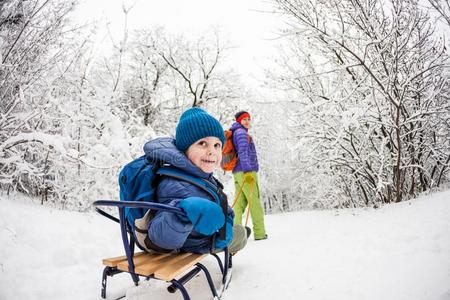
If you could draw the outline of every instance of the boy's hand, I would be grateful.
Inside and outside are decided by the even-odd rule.
[[[245,182],[249,184],[253,184],[254,182],[254,178],[251,172],[247,172],[245,173],[244,174],[244,182]]]
[[[224,248],[232,242],[234,230],[233,232],[233,222],[231,221],[232,222],[227,222],[226,227],[226,235],[225,240],[219,239],[221,238],[216,238],[214,247],[217,248],[223,249]]]
[[[207,235],[211,235],[223,226],[225,219],[225,217],[220,206],[213,202],[209,200],[203,198],[197,197],[190,197],[180,201],[177,206],[183,209],[186,213],[189,220],[194,226],[194,230],[202,234]]]

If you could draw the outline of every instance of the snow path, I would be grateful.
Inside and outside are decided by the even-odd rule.
[[[264,241],[250,240],[247,247],[234,258],[233,279],[223,299],[341,299],[446,300],[450,299],[450,190],[407,202],[386,206],[379,209],[361,209],[322,211],[306,211],[265,216],[269,239]],[[0,299],[100,299],[101,258],[121,254],[121,243],[118,227],[112,222],[94,213],[79,213],[56,210],[29,204],[31,200],[20,196],[0,196],[0,288]],[[181,299],[180,293],[170,294],[165,291],[166,283],[154,281],[144,282],[138,287],[134,287],[128,275],[120,274],[108,280],[108,300],[127,293],[127,299]],[[203,274],[186,285],[192,299],[212,299]],[[211,271],[215,281],[219,283],[219,274],[215,261],[211,258],[205,263]]]

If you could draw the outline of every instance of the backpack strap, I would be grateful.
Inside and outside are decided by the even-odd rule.
[[[160,175],[166,176],[179,179],[190,183],[202,189],[210,195],[220,207],[221,203],[218,188],[212,183],[207,180],[198,178],[180,170],[176,168],[168,166],[165,166],[158,169],[156,173]]]
[[[193,176],[176,168],[168,166],[164,166],[159,168],[156,173],[160,175],[167,176],[179,179],[190,183],[202,189],[209,194],[220,207],[221,207],[225,217],[225,222],[219,232],[221,240],[226,238],[226,219],[228,207],[227,202],[227,197],[225,193],[223,193],[223,187],[221,184],[217,186],[210,182],[210,181]]]

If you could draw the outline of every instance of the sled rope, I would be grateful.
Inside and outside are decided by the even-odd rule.
[[[250,191],[248,199],[247,198],[248,202],[247,215],[245,225],[246,226],[248,225],[249,215],[250,215],[251,201],[253,193],[255,183],[254,181],[250,187]],[[247,182],[243,181],[233,202],[231,207],[234,208],[240,195],[242,192],[244,185]]]
[[[234,206],[235,206],[238,199],[242,191],[243,187],[245,183],[245,181],[243,181],[235,198],[233,202],[231,207],[234,208]]]
[[[246,227],[248,224],[249,217],[250,213],[250,210],[252,202],[252,196],[254,188],[255,182],[253,182],[250,188],[250,192],[249,196],[248,203],[247,215],[245,225]]]

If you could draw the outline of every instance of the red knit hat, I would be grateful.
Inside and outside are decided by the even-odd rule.
[[[241,111],[237,113],[236,112],[235,117],[236,121],[240,123],[244,118],[248,118],[251,119],[250,114],[246,111]]]

